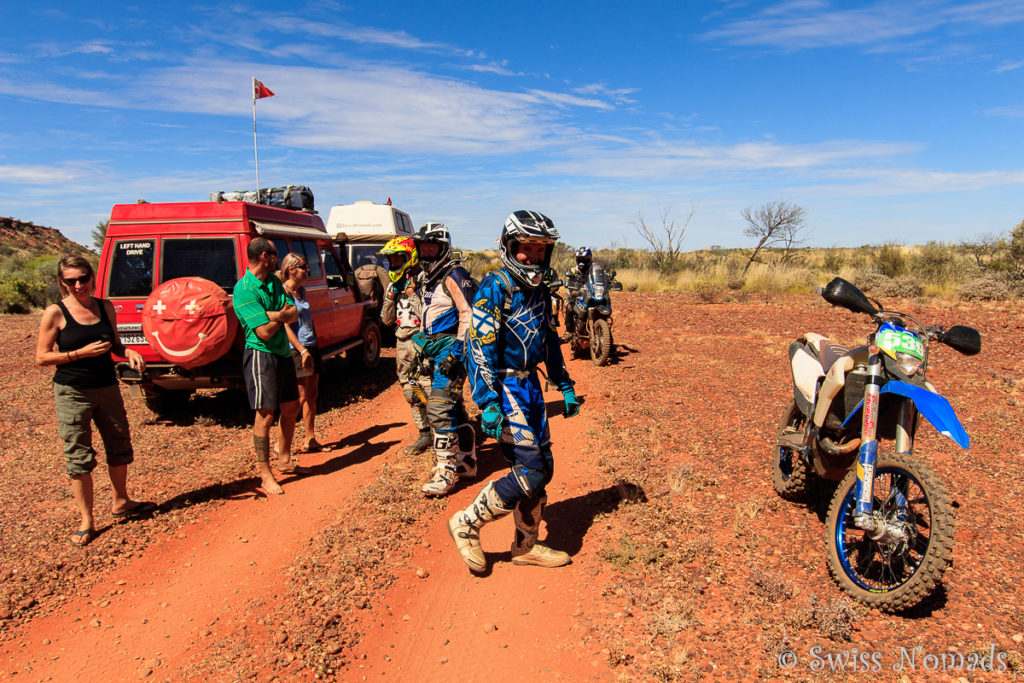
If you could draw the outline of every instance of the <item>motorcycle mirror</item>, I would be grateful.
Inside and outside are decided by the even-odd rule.
[[[841,278],[836,277],[820,291],[821,296],[832,305],[842,307],[853,312],[873,315],[877,313],[878,309],[872,305],[863,292],[853,284]]]
[[[979,353],[981,349],[981,339],[980,334],[976,329],[965,326],[958,325],[952,327],[941,335],[940,341],[965,355],[975,355]]]

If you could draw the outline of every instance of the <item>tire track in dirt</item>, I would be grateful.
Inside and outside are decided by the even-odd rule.
[[[382,465],[397,455],[396,445],[409,438],[408,407],[394,386],[371,400],[322,416],[320,434],[340,434],[340,445],[320,454],[301,456],[302,463],[312,469],[311,476],[283,479],[286,495],[268,498],[255,493],[230,499],[202,519],[185,527],[173,537],[147,548],[143,556],[114,571],[52,615],[34,620],[24,631],[22,638],[0,645],[0,661],[7,672],[24,672],[33,680],[109,681],[144,675],[151,670],[162,680],[175,678],[174,672],[205,656],[204,643],[237,629],[247,601],[262,595],[269,609],[287,593],[286,571],[309,539],[344,506],[352,505],[351,496],[376,475]],[[351,438],[370,431],[370,441],[354,442]]]
[[[602,570],[595,545],[584,540],[594,515],[585,509],[586,497],[601,487],[595,443],[590,437],[602,408],[601,370],[585,360],[569,362],[570,373],[585,399],[580,416],[568,420],[561,417],[562,397],[557,391],[546,392],[556,467],[540,539],[550,534],[554,546],[573,553],[573,564],[555,569],[511,565],[509,548],[515,531],[511,515],[483,527],[480,537],[491,568],[480,577],[471,573],[459,557],[447,531],[447,520],[454,512],[467,506],[485,482],[504,475],[507,470],[493,440],[486,440],[481,451],[481,462],[502,465],[482,470],[491,472],[463,484],[448,498],[444,512],[428,522],[423,541],[377,608],[362,618],[363,635],[356,651],[357,668],[366,680],[428,681],[607,680],[612,676],[602,653],[584,643],[580,617],[600,609],[600,594],[594,590]],[[416,569],[426,570],[427,576],[420,579]],[[348,671],[345,678],[353,678],[356,672]]]

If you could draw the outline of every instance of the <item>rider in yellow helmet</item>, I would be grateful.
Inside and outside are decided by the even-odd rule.
[[[418,287],[419,258],[414,240],[408,237],[391,239],[378,253],[389,260],[388,276],[392,284],[386,292],[381,312],[382,322],[386,325],[394,325],[396,337],[396,362],[399,380],[404,397],[411,407],[413,422],[419,431],[419,437],[405,449],[406,453],[412,455],[424,452],[432,446],[432,434],[426,411],[426,399],[430,392],[430,376],[420,378],[413,371],[417,365],[417,348],[411,337],[422,328],[422,302]]]

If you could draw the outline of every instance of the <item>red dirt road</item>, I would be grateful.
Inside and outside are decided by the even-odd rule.
[[[99,681],[152,676],[160,681],[187,678],[209,655],[206,644],[244,632],[256,649],[275,637],[263,623],[287,598],[288,571],[311,537],[348,506],[359,505],[352,496],[385,466],[409,467],[409,459],[400,452],[413,433],[407,424],[408,408],[394,385],[373,398],[322,416],[318,425],[321,441],[339,439],[342,444],[322,453],[300,457],[313,475],[283,480],[286,495],[269,498],[253,489],[236,492],[216,507],[147,544],[138,557],[102,574],[94,585],[77,592],[56,611],[23,624],[16,637],[0,644],[0,671],[29,680]],[[555,571],[510,565],[508,550],[513,531],[510,517],[487,527],[482,542],[496,569],[483,577],[474,577],[457,556],[446,529],[447,516],[470,502],[486,478],[465,483],[443,503],[443,512],[429,519],[420,544],[399,570],[395,585],[367,615],[366,632],[352,656],[354,662],[341,677],[363,675],[394,680],[483,680],[520,680],[525,677],[582,680],[608,675],[594,653],[581,651],[566,631],[565,616],[593,607],[575,588],[591,580],[596,570],[588,561]],[[587,402],[582,416],[567,421],[558,414],[551,421],[558,473],[548,490],[552,503],[585,493],[596,484],[586,434],[598,402]],[[102,553],[118,531],[150,522],[142,520],[104,531],[84,553]],[[496,477],[497,445],[491,440],[482,446],[483,470]],[[346,443],[346,435],[358,434],[369,425],[383,425],[368,442]],[[576,360],[572,369],[581,387],[587,387],[591,364]],[[250,435],[238,428],[223,451],[244,449]],[[101,467],[97,469],[97,506],[102,510],[105,485]],[[149,423],[134,430],[149,432],[176,428]],[[497,676],[480,668],[481,661],[496,668]],[[548,400],[560,406],[560,393],[550,392]],[[224,457],[211,448],[207,458]],[[141,412],[141,407],[130,402],[129,411]],[[230,665],[220,672],[234,678]],[[279,672],[262,671],[261,680]]]

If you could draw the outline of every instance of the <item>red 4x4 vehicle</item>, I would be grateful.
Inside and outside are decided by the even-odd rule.
[[[200,202],[192,203],[143,203],[113,206],[97,274],[97,296],[111,300],[117,313],[121,341],[141,353],[148,365],[141,377],[124,363],[118,363],[118,376],[138,395],[157,413],[187,398],[197,388],[243,386],[241,374],[242,334],[231,305],[231,291],[247,267],[247,244],[258,235],[272,240],[282,258],[289,251],[304,255],[311,269],[304,286],[311,305],[319,346],[325,359],[347,351],[348,358],[366,367],[375,368],[379,360],[381,333],[371,301],[362,300],[346,257],[338,254],[318,215],[244,202]]]

